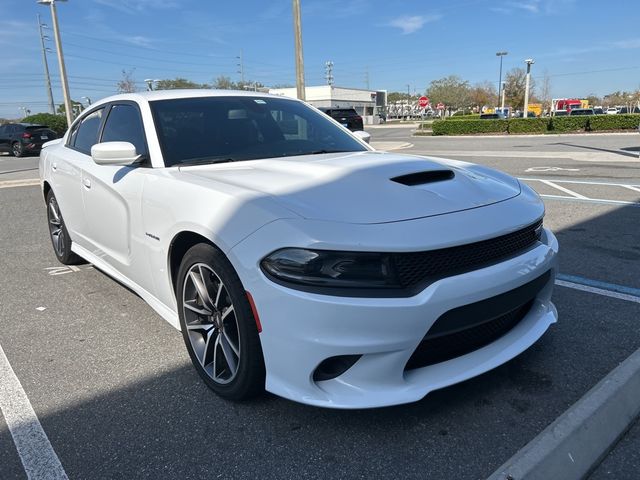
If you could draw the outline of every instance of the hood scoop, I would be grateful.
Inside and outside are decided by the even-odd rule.
[[[453,179],[455,175],[452,170],[432,170],[430,171],[426,171],[413,173],[391,178],[391,181],[409,186],[415,186],[449,180]]]

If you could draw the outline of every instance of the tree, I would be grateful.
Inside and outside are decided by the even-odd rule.
[[[451,74],[450,76],[432,81],[428,87],[426,93],[432,103],[437,103],[442,102],[450,110],[463,108],[471,106],[472,102],[471,88],[468,81],[463,80],[459,77]]]
[[[551,95],[551,83],[550,76],[548,70],[544,69],[542,83],[540,89],[540,93],[539,97],[542,104],[543,112],[549,110],[550,112],[552,106],[551,104],[552,100]]]
[[[117,83],[117,87],[118,93],[132,93],[137,91],[136,83],[133,77],[133,75],[135,68],[128,71],[122,69],[122,79]]]
[[[169,79],[159,80],[156,84],[156,90],[188,89],[193,89],[212,88],[207,84],[200,84],[181,77],[173,79]]]
[[[506,103],[513,108],[522,110],[524,107],[524,102],[526,78],[526,71],[522,68],[514,68],[507,73],[505,79],[505,91]],[[535,85],[533,78],[530,78],[530,90],[529,95],[532,99]]]
[[[213,88],[215,89],[228,90],[235,89],[235,85],[233,81],[229,77],[225,76],[220,76],[215,79],[215,80],[213,84]]]
[[[256,89],[264,88],[263,84],[259,82],[250,81],[238,82],[233,82],[229,77],[225,76],[219,76],[214,80],[213,87],[214,89],[229,90],[252,90]]]
[[[80,113],[84,108],[83,104],[80,102],[73,100],[71,100],[72,110],[74,114],[74,116]],[[57,109],[57,113],[61,115],[66,115],[66,111],[65,104],[63,103],[59,105]]]
[[[490,81],[485,81],[475,85],[471,90],[470,95],[472,104],[480,109],[484,106],[490,106],[497,105],[499,102],[494,86]]]
[[[387,95],[387,103],[391,104],[396,102],[407,101],[408,97],[411,101],[416,100],[417,100],[417,96],[407,96],[407,93],[403,92],[389,92]]]
[[[593,107],[594,106],[603,104],[602,103],[602,99],[595,94],[593,92],[584,98],[589,102],[589,106]]]

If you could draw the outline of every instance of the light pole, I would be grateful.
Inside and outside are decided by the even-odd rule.
[[[300,4],[300,0],[292,0],[294,26],[295,48],[296,72],[296,76],[297,98],[301,100],[306,100],[305,90],[304,71],[303,49],[302,42],[301,21]]]
[[[69,128],[73,120],[73,111],[70,98],[69,89],[61,41],[56,8],[56,2],[68,0],[38,0],[37,3],[50,6],[51,13],[58,60],[65,107],[65,112]]]
[[[43,24],[41,20],[39,13],[37,16],[41,41],[42,52],[45,75],[46,88],[48,97],[49,108],[51,114],[55,114],[55,107],[53,99],[52,91],[51,82],[46,53],[48,49],[45,45],[45,40],[49,40],[49,37],[43,34],[43,28],[48,28],[47,25]]]
[[[498,95],[500,98],[501,94],[501,88],[503,88],[502,77],[503,56],[505,56],[509,53],[506,51],[500,51],[495,53],[500,59],[499,77],[498,88]],[[504,104],[502,104],[501,108],[504,108]]]
[[[505,93],[506,82],[502,82],[501,87],[502,85],[501,103],[501,109],[504,114]]]
[[[528,118],[528,107],[529,95],[530,77],[531,65],[535,63],[533,59],[526,59],[525,62],[527,65],[525,88],[524,107],[523,118]]]

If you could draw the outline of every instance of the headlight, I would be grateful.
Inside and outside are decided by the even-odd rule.
[[[344,288],[400,288],[389,254],[361,252],[313,250],[294,248],[286,248],[277,251],[264,258],[261,263],[262,270],[270,277],[277,281],[311,287]]]

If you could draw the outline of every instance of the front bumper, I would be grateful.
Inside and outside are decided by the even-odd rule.
[[[260,274],[261,279],[246,285],[256,301],[263,328],[261,338],[267,372],[266,389],[273,393],[302,403],[335,408],[365,408],[385,406],[417,401],[430,392],[471,378],[494,368],[517,356],[538,340],[552,323],[557,322],[557,312],[550,300],[557,267],[558,244],[554,235],[546,229],[540,244],[524,254],[492,266],[438,281],[412,298],[352,298],[324,296],[297,291],[273,283]],[[417,369],[405,371],[406,363],[433,323],[444,313],[457,307],[495,296],[518,287],[538,277],[546,271],[551,271],[548,282],[535,298],[531,310],[514,328],[494,342],[468,354],[440,363]],[[363,356],[342,375],[330,380],[315,382],[312,377],[316,367],[328,357],[354,354]]]

